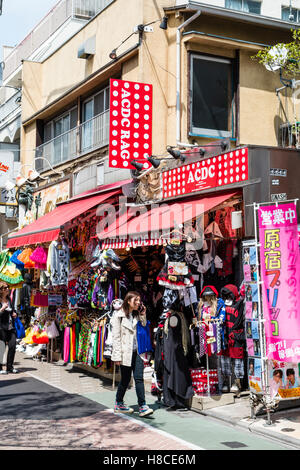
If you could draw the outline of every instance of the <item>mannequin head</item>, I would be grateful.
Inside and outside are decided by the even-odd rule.
[[[200,295],[200,301],[198,306],[198,310],[199,314],[201,314],[202,308],[205,307],[210,307],[210,312],[211,316],[215,316],[215,315],[217,311],[217,299],[218,293],[216,289],[214,287],[210,286],[205,286]]]
[[[227,285],[221,289],[221,297],[224,301],[225,305],[231,307],[239,300],[239,295],[237,287],[231,284],[229,284]]]

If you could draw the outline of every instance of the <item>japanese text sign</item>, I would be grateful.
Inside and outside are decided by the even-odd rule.
[[[169,170],[163,173],[163,198],[184,195],[198,191],[210,189],[237,183],[241,183],[248,180],[248,148],[244,148],[217,156],[204,159],[200,161]],[[189,151],[183,153],[188,157]],[[191,153],[195,153],[194,149]]]
[[[260,250],[260,261],[261,267],[263,312],[265,320],[265,328],[267,351],[267,358],[287,362],[300,362],[300,261],[297,228],[297,215],[295,203],[287,203],[260,207],[258,211]]]
[[[129,162],[136,161],[144,164],[144,169],[148,169],[152,165],[147,161],[147,156],[151,156],[152,150],[152,85],[148,84],[119,80],[114,79],[110,79],[110,111],[109,166],[113,168],[120,168],[135,169]]]

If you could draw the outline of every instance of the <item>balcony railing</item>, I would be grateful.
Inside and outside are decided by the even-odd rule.
[[[279,142],[278,142],[281,147],[296,148],[300,149],[300,122],[296,122],[292,123],[288,122],[280,125],[279,134]]]
[[[105,111],[95,117],[49,141],[36,148],[36,157],[37,161],[35,166],[38,171],[45,171],[51,168],[45,161],[38,158],[39,157],[46,158],[53,167],[76,158],[105,146],[108,145],[109,139],[109,111]]]
[[[5,66],[3,72],[3,80],[5,81],[20,66],[23,59],[27,59],[43,44],[70,18],[74,18],[89,19],[102,11],[102,10],[115,1],[116,0],[61,0],[41,21],[26,37],[22,42],[15,47],[5,60]]]
[[[20,106],[21,92],[19,91],[12,96],[4,103],[0,106],[0,127],[4,126],[5,121],[11,117],[15,111],[19,109],[19,110],[21,114],[21,104]]]

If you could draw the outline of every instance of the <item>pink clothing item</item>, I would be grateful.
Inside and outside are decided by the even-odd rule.
[[[70,328],[68,327],[66,327],[64,333],[64,350],[63,359],[65,363],[69,362],[70,344]]]
[[[46,269],[47,263],[48,250],[41,246],[40,246],[36,248],[30,256],[30,258],[35,264],[35,268],[40,269]]]

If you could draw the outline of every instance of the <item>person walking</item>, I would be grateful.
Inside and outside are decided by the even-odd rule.
[[[0,357],[0,374],[15,373],[19,371],[13,367],[16,348],[16,332],[14,324],[14,319],[18,316],[13,310],[12,304],[10,298],[10,290],[8,286],[4,282],[0,282],[0,341],[1,345],[0,349],[1,351],[2,357]],[[7,366],[5,371],[2,368],[3,357],[6,343],[8,345],[7,362]]]
[[[146,308],[141,302],[141,298],[139,293],[131,291],[126,294],[122,306],[112,318],[112,354],[111,359],[115,364],[120,366],[121,379],[118,386],[114,411],[117,413],[133,413],[133,409],[124,404],[124,396],[129,385],[132,373],[135,381],[135,387],[139,408],[139,417],[145,417],[153,413],[153,409],[146,405],[145,397],[144,376],[144,362],[138,352],[138,346],[139,334],[137,337],[137,325],[139,321],[142,327],[146,327],[147,322],[146,315]]]

